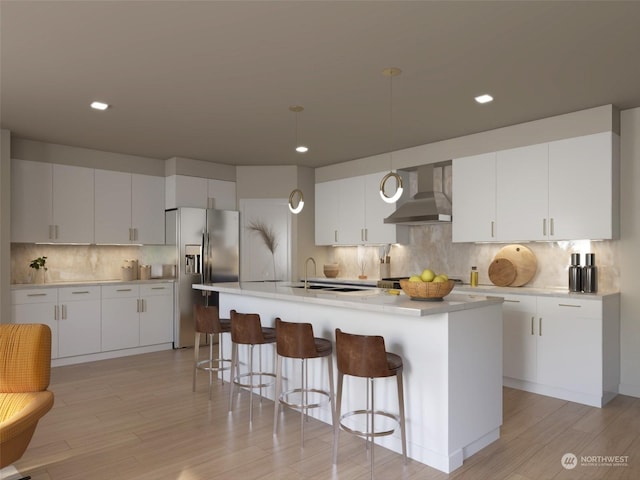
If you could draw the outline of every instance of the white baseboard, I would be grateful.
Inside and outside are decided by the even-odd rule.
[[[625,395],[640,398],[640,385],[625,384],[621,383],[619,387],[619,393]]]

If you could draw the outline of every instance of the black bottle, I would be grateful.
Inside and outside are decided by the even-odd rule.
[[[596,293],[598,284],[597,279],[597,268],[595,265],[595,254],[591,253],[587,253],[585,260],[585,265],[582,272],[582,288],[584,293]]]
[[[571,256],[571,264],[569,268],[569,292],[582,292],[582,269],[580,266],[580,253],[572,253]]]

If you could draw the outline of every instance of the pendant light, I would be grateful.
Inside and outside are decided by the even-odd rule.
[[[403,183],[400,175],[393,171],[392,158],[394,145],[393,138],[393,77],[400,75],[401,71],[399,68],[391,67],[383,70],[383,75],[389,77],[389,84],[390,88],[389,97],[389,116],[390,146],[389,154],[390,162],[390,172],[383,177],[380,184],[380,195],[383,201],[387,203],[395,203],[401,196],[403,192]],[[392,196],[388,196],[385,191],[385,184],[390,178],[394,178],[396,181],[396,191]]]
[[[294,214],[300,213],[304,207],[304,197],[302,191],[296,188],[290,194],[288,202],[289,210]],[[309,148],[298,143],[298,113],[303,111],[305,107],[298,105],[292,105],[288,109],[295,113],[295,150],[299,153],[306,153]]]

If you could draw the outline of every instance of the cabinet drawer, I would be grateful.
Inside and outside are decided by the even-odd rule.
[[[22,304],[51,303],[57,303],[58,295],[58,288],[28,288],[30,289],[18,290],[13,290],[11,293],[11,300],[13,305]]]
[[[502,295],[504,299],[503,309],[512,311],[527,312],[536,312],[536,297],[527,295]]]
[[[67,302],[89,300],[100,300],[100,286],[79,286],[77,287],[66,287],[58,289],[59,302]]]
[[[570,298],[546,297],[538,297],[538,315],[543,316],[546,314],[556,314],[566,312],[566,314],[577,317],[602,318],[602,301],[598,299],[590,300],[586,300]]]
[[[132,297],[137,298],[139,295],[139,285],[135,284],[121,284],[117,285],[102,286],[102,299],[113,298],[130,298]]]
[[[164,284],[152,284],[140,285],[140,297],[152,296],[156,296],[173,295],[173,285],[168,283]]]

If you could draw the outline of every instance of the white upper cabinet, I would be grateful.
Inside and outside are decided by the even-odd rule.
[[[315,241],[317,245],[334,245],[338,244],[338,222],[339,200],[338,192],[340,180],[334,180],[315,184]]]
[[[616,197],[619,190],[619,137],[611,132],[601,133],[501,151],[491,154],[453,160],[453,241],[497,241],[504,242],[548,240],[613,239],[619,237],[619,202]],[[492,171],[489,155],[495,155],[495,177]],[[491,236],[487,236],[487,223],[491,224]],[[495,211],[495,221],[490,219]],[[492,193],[495,188],[495,201]]]
[[[52,179],[53,173],[52,164],[46,163],[12,159],[11,171],[11,241],[19,243],[44,242],[50,242],[52,234],[52,190],[53,184]]]
[[[208,179],[208,185],[207,204],[208,208],[212,208],[222,210],[238,210],[236,198],[236,183],[234,182],[215,179]]]
[[[208,208],[212,208],[224,210],[237,210],[236,193],[236,186],[235,182],[180,175],[166,176],[166,199],[165,208],[169,209],[181,207]]]
[[[164,178],[160,177],[101,170],[95,170],[95,243],[134,244],[164,244]]]
[[[548,144],[540,144],[525,147],[501,151],[497,152],[496,206],[497,218],[498,240],[505,241],[542,240],[547,239],[549,229],[548,218]]]
[[[329,245],[384,244],[397,242],[396,225],[384,224],[384,218],[390,215],[395,209],[395,204],[387,204],[380,198],[379,191],[380,181],[384,174],[380,173],[365,175],[318,183],[315,190],[316,196],[316,231],[316,245]]]
[[[618,136],[609,131],[596,134],[552,142],[549,145],[549,217],[553,224],[553,238],[558,240],[573,239],[610,239],[619,237],[619,202],[617,198],[618,192],[619,173]]]
[[[12,167],[12,241],[28,243],[37,242],[90,243],[94,242],[94,169],[13,159]]]
[[[122,244],[129,243],[132,237],[131,226],[131,174],[113,171],[95,170],[95,243],[107,243]]]
[[[165,181],[164,177],[153,176],[137,174],[132,174],[131,223],[133,243],[148,244],[164,244],[165,238],[165,213],[164,209],[165,199]]]
[[[496,152],[491,153],[454,159],[452,163],[452,195],[453,199],[452,210],[453,221],[452,230],[453,242],[497,241],[496,206]]]

